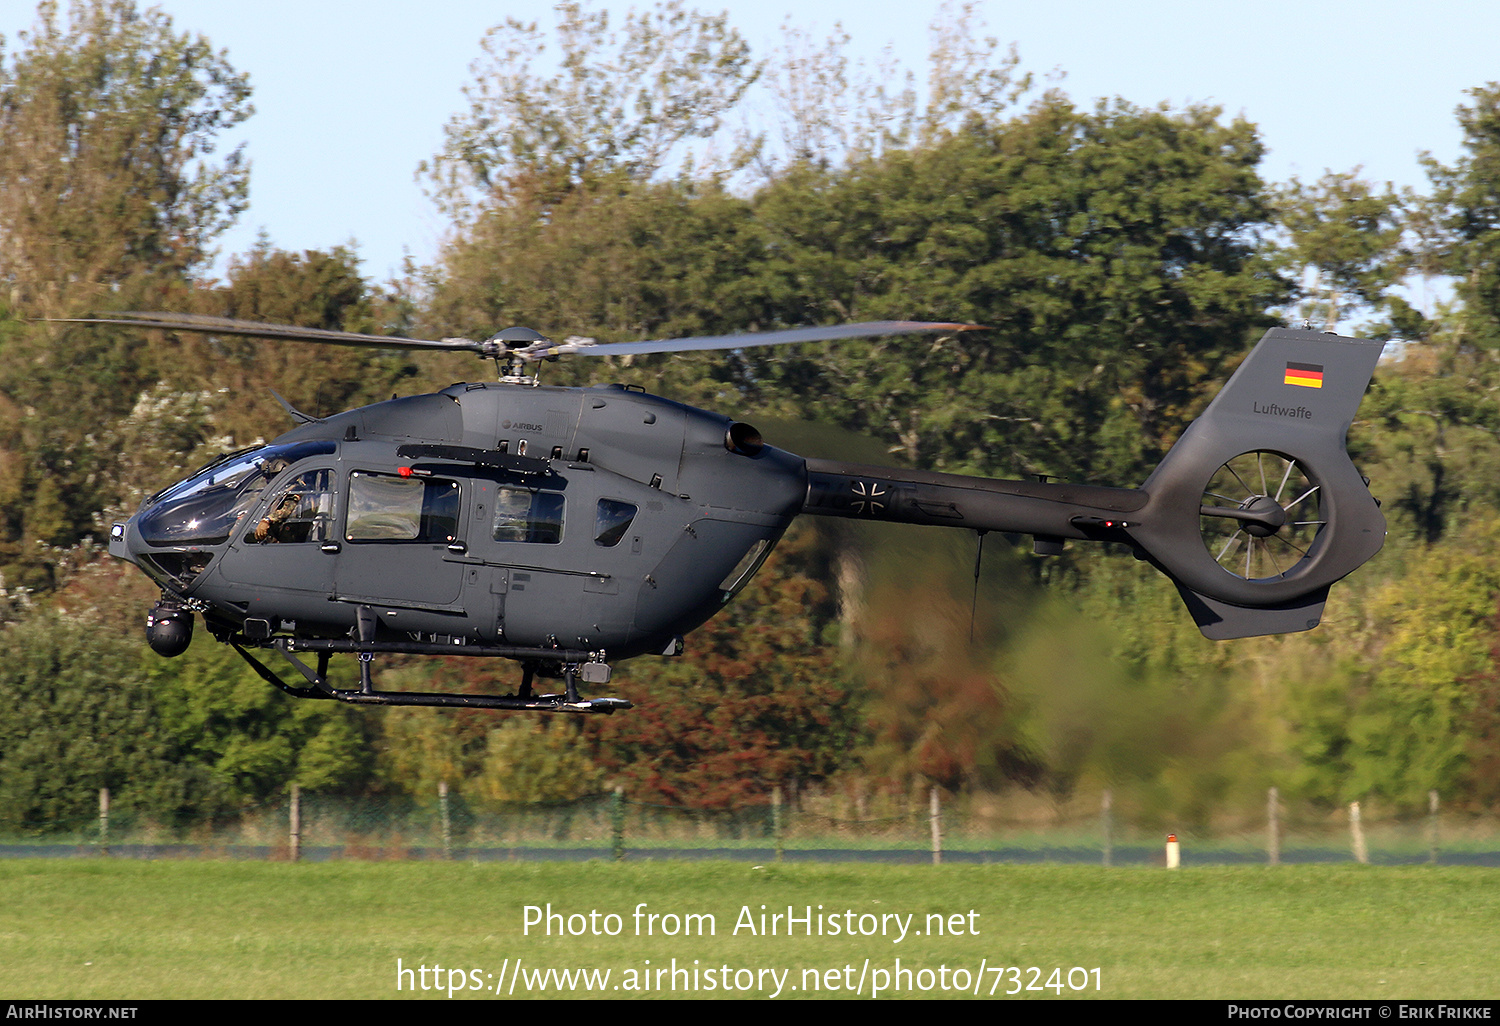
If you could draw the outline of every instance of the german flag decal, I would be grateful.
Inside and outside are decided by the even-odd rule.
[[[1315,388],[1321,388],[1323,384],[1323,365],[1292,362],[1288,361],[1286,365],[1284,384]]]

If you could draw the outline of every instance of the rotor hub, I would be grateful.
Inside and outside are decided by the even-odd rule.
[[[548,337],[533,329],[521,326],[513,326],[497,332],[488,338],[486,342],[494,345],[496,349],[507,351],[522,349],[536,343],[549,341]]]
[[[1262,495],[1252,497],[1240,505],[1242,515],[1241,520],[1244,530],[1249,534],[1258,538],[1267,538],[1277,533],[1287,522],[1287,511],[1271,496]]]

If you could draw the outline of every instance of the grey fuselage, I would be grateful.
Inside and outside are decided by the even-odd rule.
[[[606,651],[611,658],[672,650],[679,637],[708,619],[743,586],[804,504],[808,483],[803,459],[768,446],[733,446],[730,419],[620,386],[581,389],[474,383],[454,385],[435,394],[396,399],[303,424],[265,446],[243,452],[155,495],[111,535],[111,553],[140,565],[169,595],[194,603],[217,634],[233,634],[252,621],[279,635],[337,637],[350,634],[360,605],[374,609],[382,636],[430,639],[451,643]]]

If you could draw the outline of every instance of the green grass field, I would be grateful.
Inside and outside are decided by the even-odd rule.
[[[593,970],[592,992],[603,996],[792,997],[948,996],[1030,998],[1495,998],[1500,995],[1500,872],[1444,867],[1196,867],[1179,870],[1013,865],[920,867],[665,862],[556,864],[153,862],[97,860],[0,861],[0,998],[415,998],[443,1001],[467,997],[586,996],[584,979],[534,978],[535,972]],[[764,914],[813,914],[811,928],[777,921],[775,937],[760,931]],[[527,905],[565,917],[526,928]]]

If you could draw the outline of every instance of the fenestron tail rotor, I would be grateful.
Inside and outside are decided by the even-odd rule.
[[[1275,581],[1292,575],[1309,557],[1319,534],[1327,524],[1320,485],[1298,461],[1272,451],[1256,450],[1229,459],[1213,474],[1204,490],[1200,511],[1200,527],[1204,543],[1213,559],[1228,572],[1247,581]]]

